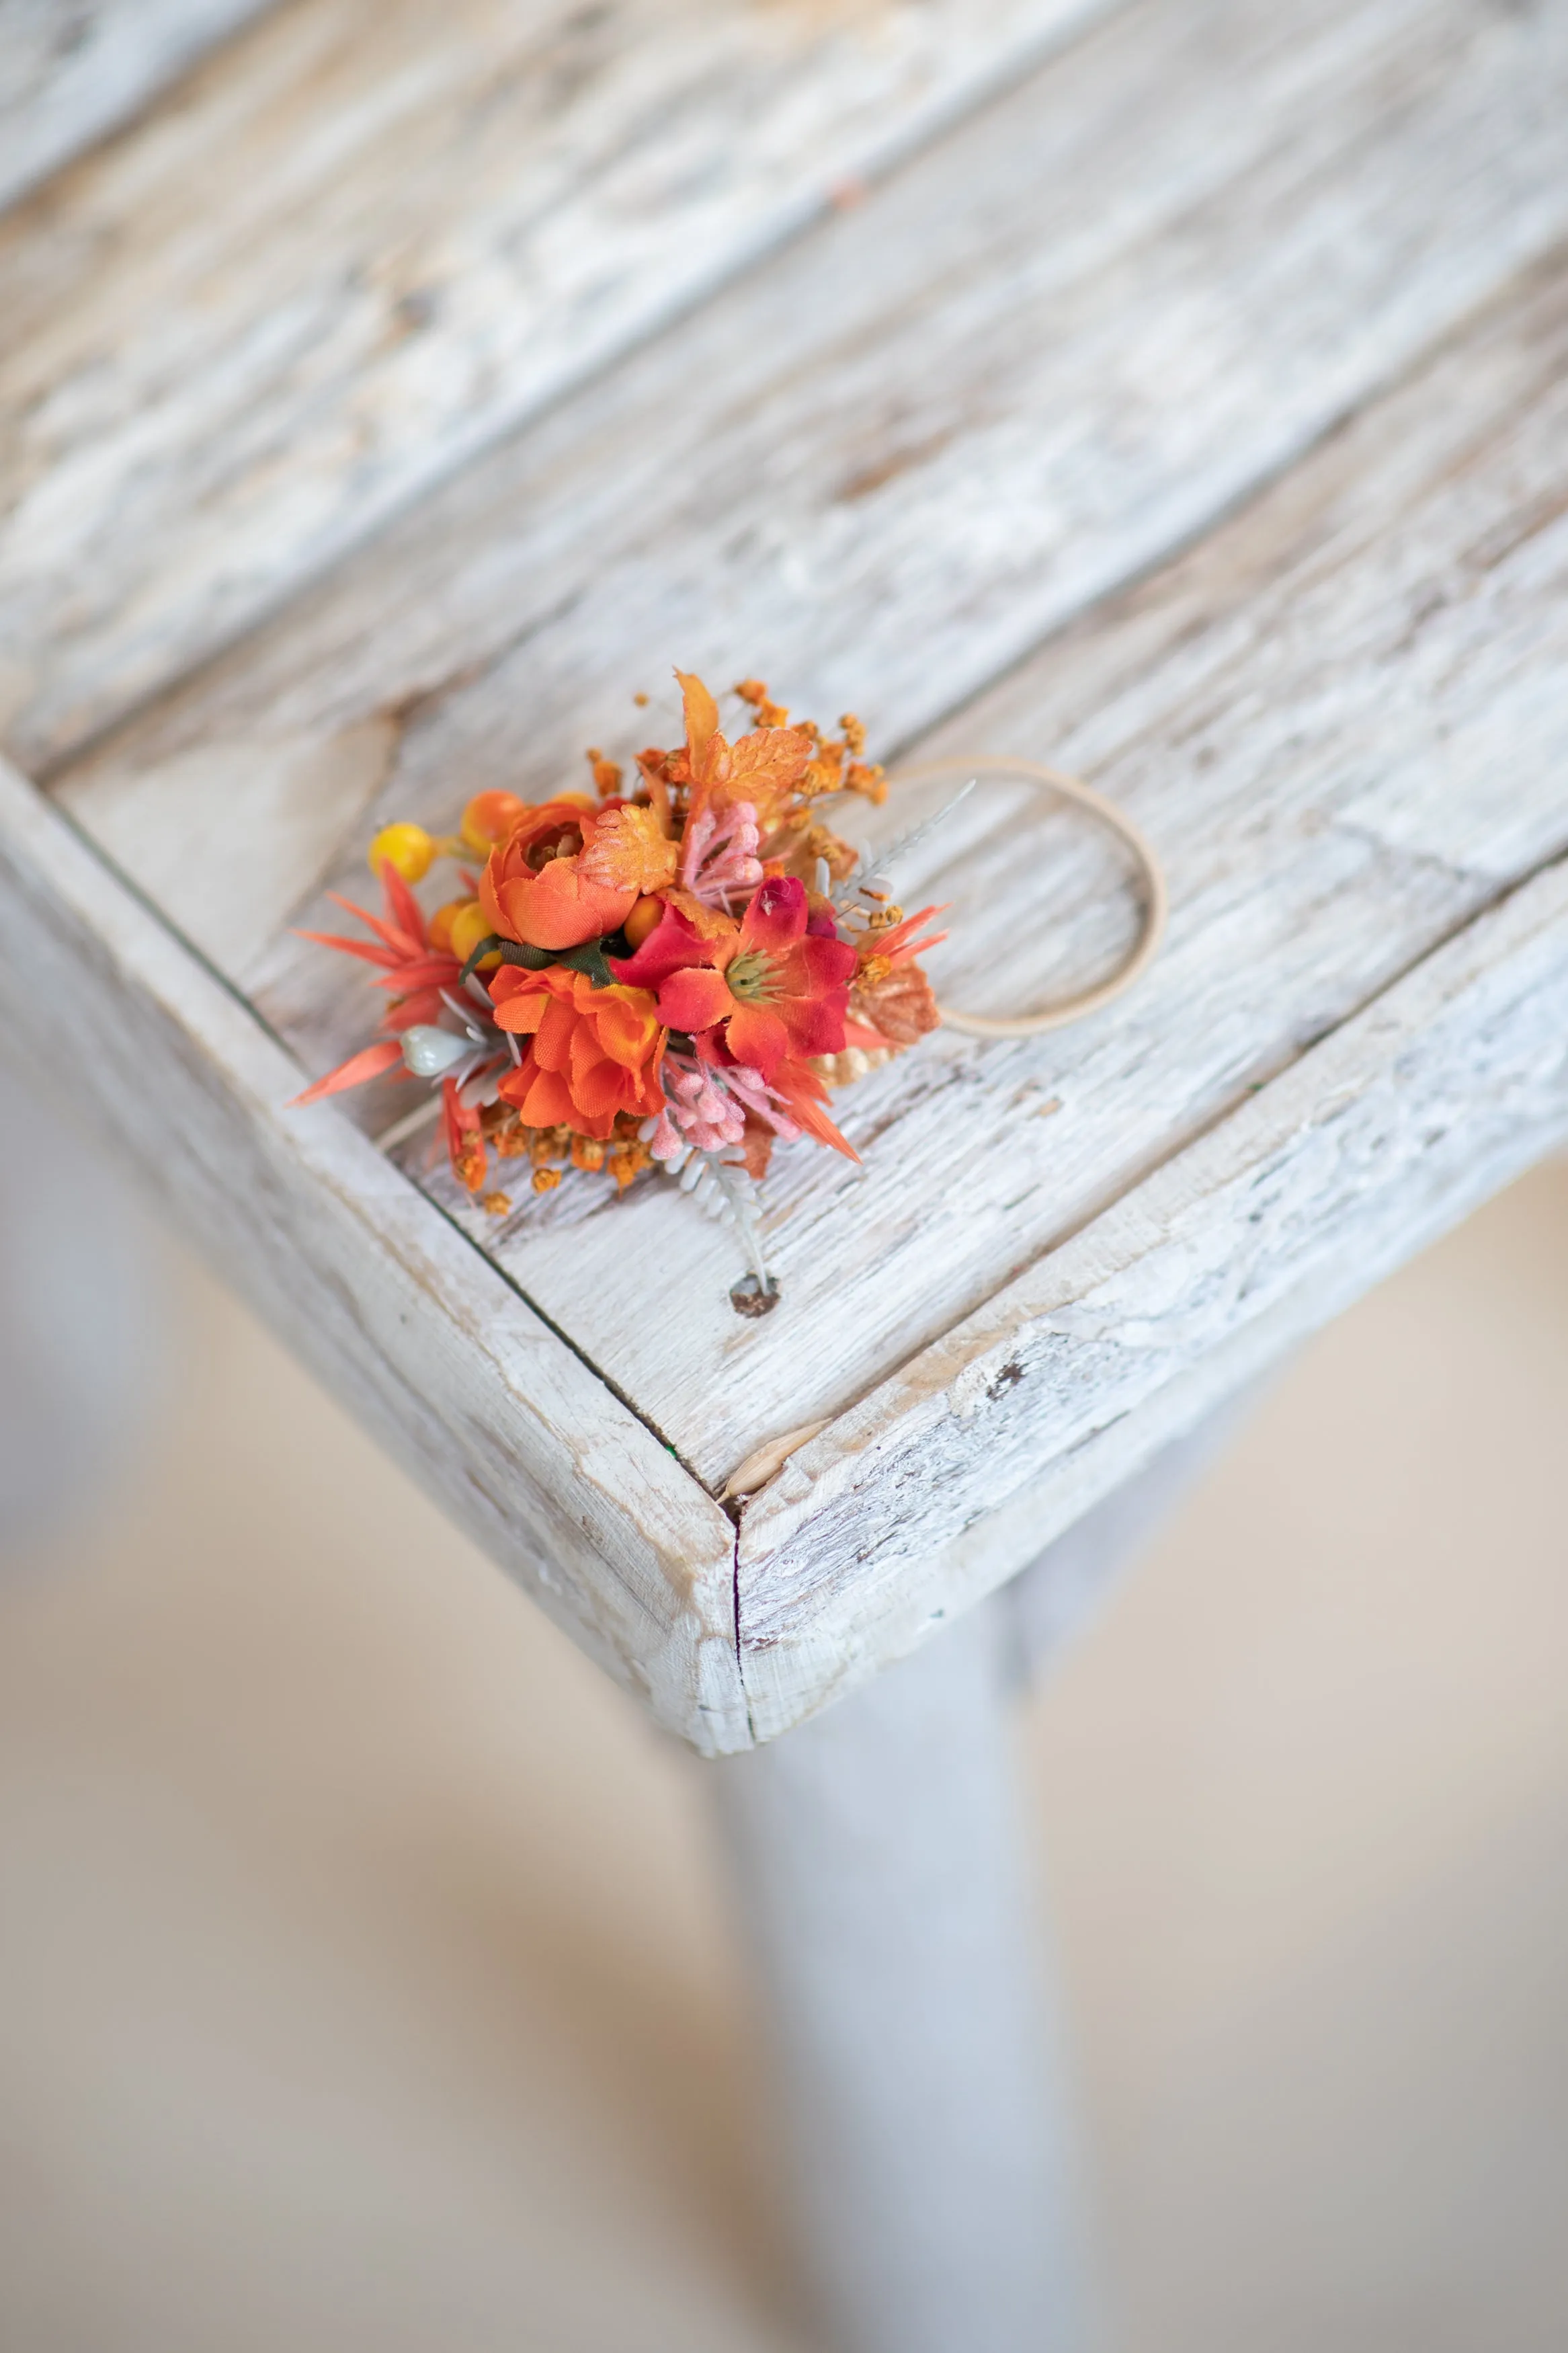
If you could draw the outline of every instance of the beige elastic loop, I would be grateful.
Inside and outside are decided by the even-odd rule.
[[[1035,1014],[1012,1017],[987,1017],[940,1007],[943,1025],[963,1034],[987,1039],[1012,1039],[1036,1035],[1079,1019],[1111,1002],[1141,976],[1156,954],[1165,928],[1168,902],[1163,875],[1152,849],[1138,828],[1113,804],[1080,780],[1031,759],[991,756],[977,758],[951,757],[902,769],[889,778],[895,785],[929,781],[942,776],[1018,777],[1027,779],[1081,807],[1120,837],[1136,860],[1142,886],[1143,921],[1140,935],[1122,965],[1103,982],[1070,998],[1058,1000]]]

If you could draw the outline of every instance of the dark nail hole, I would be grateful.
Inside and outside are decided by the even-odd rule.
[[[730,1295],[732,1307],[742,1315],[754,1318],[769,1314],[778,1303],[781,1294],[776,1278],[770,1276],[765,1288],[760,1284],[754,1274],[748,1274],[731,1289]]]

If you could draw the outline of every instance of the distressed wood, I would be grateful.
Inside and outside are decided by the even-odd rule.
[[[611,1206],[582,1187],[494,1233],[436,1178],[437,1195],[715,1486],[756,1446],[847,1404],[1383,987],[1396,971],[1563,845],[1567,633],[1561,534],[1548,527],[1568,484],[1568,297],[1548,271],[1321,448],[1192,554],[1069,633],[931,743],[1047,751],[1122,800],[1160,849],[1173,887],[1171,942],[1135,997],[1075,1030],[1007,1048],[936,1039],[840,1099],[848,1134],[867,1152],[866,1178],[804,1145],[780,1155],[769,1190],[784,1309],[743,1324],[727,1305],[736,1265],[728,1239],[657,1187]],[[963,930],[964,908],[995,905],[1009,944],[1004,987],[1014,1002],[1092,966],[1119,939],[1115,871],[1079,828],[1029,829],[1038,863],[1019,856],[1005,797],[971,803],[907,888],[955,901],[960,935],[935,968],[955,1002],[984,1002],[989,937]],[[268,1013],[321,1065],[353,1030],[316,1038],[323,1003],[363,1024],[365,992],[313,959],[259,991]],[[628,1258],[667,1268],[679,1325],[622,1314],[616,1274]],[[110,829],[130,752],[64,788],[83,820]],[[1498,818],[1497,759],[1510,763],[1507,820]],[[261,676],[283,693],[271,655]]]
[[[1568,85],[1561,18],[1500,17],[1473,0],[1353,0],[1280,11],[1256,0],[1143,0],[1054,61],[1022,90],[635,359],[433,495],[324,586],[70,775],[71,803],[183,923],[203,924],[202,871],[166,854],[177,828],[115,827],[125,779],[189,800],[203,760],[237,831],[265,830],[233,768],[269,746],[280,765],[329,760],[343,732],[392,720],[384,811],[447,814],[481,785],[547,786],[578,774],[585,742],[636,743],[631,687],[660,689],[677,658],[733,679],[766,661],[805,708],[859,707],[884,741],[909,738],[1092,600],[1148,568],[1295,456],[1568,227],[1568,175],[1558,130]],[[341,1002],[298,955],[267,958],[258,927],[202,941],[300,1042],[324,1051],[341,1031]],[[358,764],[349,761],[341,796],[343,832],[357,842],[370,816]],[[321,875],[302,858],[295,880],[302,902]]]
[[[0,11],[0,207],[10,204],[130,119],[212,46],[271,4],[271,0],[5,0]]]
[[[764,1740],[855,1684],[1023,1565],[1037,1548],[1290,1346],[1568,1134],[1568,862],[1559,862],[1465,929],[1232,1114],[803,1448],[744,1512],[740,1551],[741,1641],[752,1722]]]
[[[14,770],[0,762],[0,1002],[9,1043],[99,1122],[115,1157],[143,1168],[159,1199],[330,1387],[355,1410],[500,1564],[669,1728],[706,1754],[747,1745],[750,1735],[736,1665],[731,1522],[646,1428],[386,1159],[341,1121],[285,1111],[298,1071],[247,1008],[202,968]]]
[[[6,315],[0,404],[18,419],[0,471],[0,640],[9,651],[7,744],[25,767],[60,753],[234,636],[365,532],[498,434],[542,406],[1029,63],[1109,0],[869,0],[825,8],[819,0],[610,0],[584,8],[578,0],[310,0],[279,11],[140,128],[0,233],[0,295]]]
[[[658,1187],[607,1208],[584,1186],[496,1230],[474,1220],[433,1181],[425,1200],[325,1106],[293,1145],[286,1056],[235,1091],[218,1055],[223,1151],[308,1233],[321,1178],[291,1154],[359,1154],[367,1207],[341,1244],[367,1284],[384,1209],[392,1293],[439,1234],[437,1330],[528,1335],[501,1374],[443,1339],[433,1376],[398,1330],[332,1331],[381,1427],[468,1510],[492,1546],[538,1577],[548,1546],[520,1530],[493,1471],[493,1431],[565,1366],[526,1465],[529,1504],[572,1550],[562,1612],[608,1659],[644,1662],[662,1719],[714,1748],[782,1730],[976,1597],[1295,1335],[1560,1132],[1559,1078],[1531,1022],[1560,1023],[1560,929],[1551,863],[1567,849],[1568,287],[1541,255],[1568,227],[1562,15],[1412,0],[1315,8],[1141,0],[871,195],[454,480],[270,624],[58,775],[59,799],[315,1068],[365,1018],[365,996],[271,935],[373,812],[445,816],[479,784],[546,782],[675,651],[725,676],[780,660],[773,682],[826,717],[852,698],[889,728],[926,729],[1009,665],[1013,672],[917,748],[1019,748],[1091,774],[1154,836],[1175,884],[1172,944],[1145,988],[1075,1032],[1002,1048],[935,1040],[841,1100],[866,1182],[804,1149],[780,1155],[772,1222],[785,1303],[760,1324],[731,1316],[730,1246]],[[987,791],[938,849],[944,894],[994,910],[1006,965],[962,926],[940,978],[956,1002],[1083,979],[1123,935],[1113,869],[1078,831]],[[828,1418],[742,1508],[740,1696],[724,1518],[616,1400],[618,1394],[712,1487],[784,1431]],[[217,1221],[210,1174],[192,1211],[295,1330],[340,1245],[338,1225],[291,1292],[284,1241]],[[180,976],[158,1001],[148,1120],[183,1127],[192,1075],[163,1037],[186,984],[248,1020],[170,939]],[[653,1502],[599,1461],[585,1523],[571,1437],[576,1408],[628,1449]],[[26,849],[28,936],[92,971],[80,911],[50,928],[51,868]],[[626,1270],[657,1264],[671,1314],[628,1314]],[[128,1078],[92,1071],[123,1133]],[[30,987],[11,987],[13,1019],[45,1024]],[[1139,1219],[1174,1221],[1189,1257]],[[679,1599],[686,1531],[697,1600]]]

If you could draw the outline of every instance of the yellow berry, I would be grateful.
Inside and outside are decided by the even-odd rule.
[[[426,829],[414,822],[394,822],[380,830],[370,846],[368,856],[371,871],[379,878],[383,863],[389,863],[404,881],[411,884],[418,882],[429,870],[436,855],[436,845]]]
[[[450,920],[447,941],[449,952],[465,964],[482,940],[490,935],[491,925],[478,900],[459,904]],[[499,952],[493,952],[481,962],[479,970],[494,969],[501,961]]]

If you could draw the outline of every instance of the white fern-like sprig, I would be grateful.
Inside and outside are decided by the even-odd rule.
[[[707,1215],[733,1226],[742,1240],[751,1270],[763,1293],[770,1290],[772,1280],[766,1265],[759,1225],[761,1201],[757,1185],[742,1165],[720,1155],[689,1148],[681,1161],[663,1163],[667,1173],[676,1176],[680,1187]]]
[[[857,902],[873,897],[871,887],[889,875],[910,852],[947,819],[975,787],[977,779],[972,778],[926,818],[904,833],[872,861],[862,851],[850,873],[832,888],[826,860],[819,860],[816,879],[819,894],[828,896],[837,911],[862,913]]]

